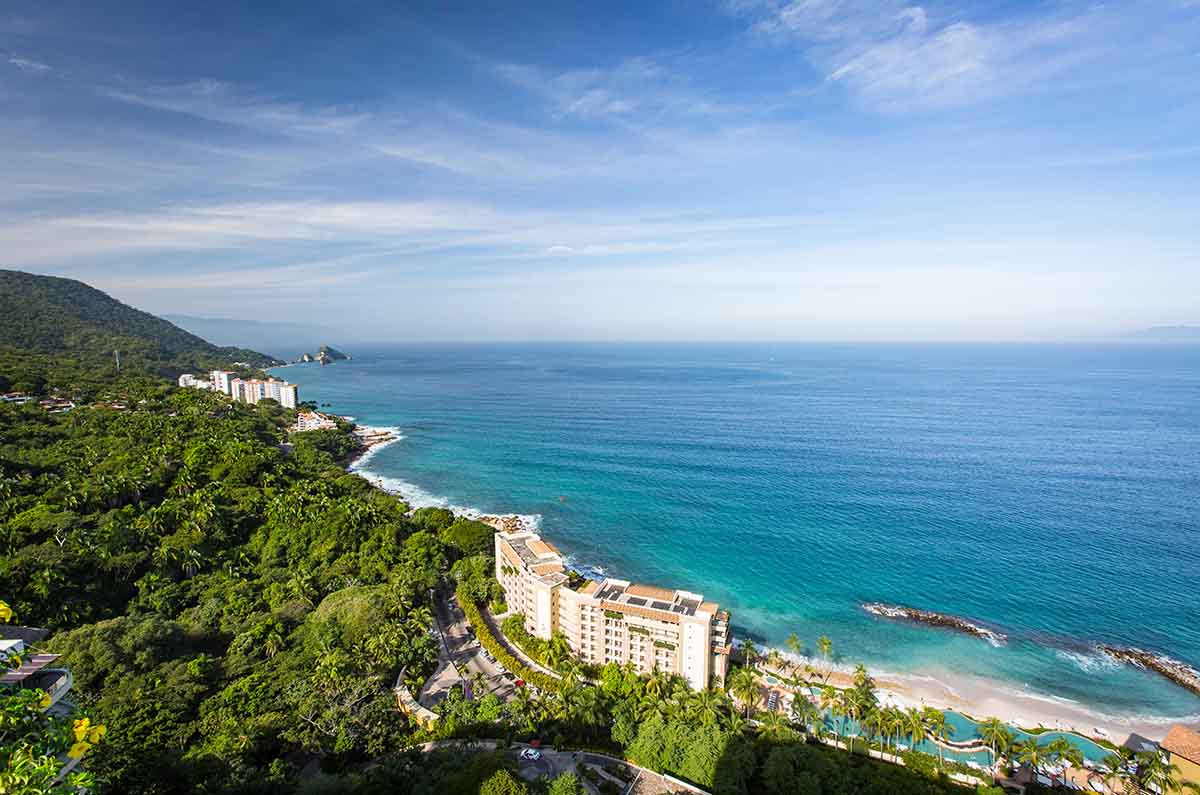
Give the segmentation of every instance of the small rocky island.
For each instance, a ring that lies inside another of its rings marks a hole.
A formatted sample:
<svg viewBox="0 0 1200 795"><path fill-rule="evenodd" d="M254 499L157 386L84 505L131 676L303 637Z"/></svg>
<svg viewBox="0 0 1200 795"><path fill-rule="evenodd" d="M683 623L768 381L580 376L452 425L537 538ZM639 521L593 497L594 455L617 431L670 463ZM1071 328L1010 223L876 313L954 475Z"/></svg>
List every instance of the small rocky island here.
<svg viewBox="0 0 1200 795"><path fill-rule="evenodd" d="M1005 634L992 630L958 617L941 613L897 605L891 605L883 603L865 603L862 608L868 613L890 619L907 621L942 628L977 637L985 640L995 646L1003 645L1008 641Z"/></svg>
<svg viewBox="0 0 1200 795"><path fill-rule="evenodd" d="M303 353L296 359L296 363L306 363L315 361L324 365L341 360L350 360L352 357L348 354L337 350L327 345L322 345L315 354Z"/></svg>
<svg viewBox="0 0 1200 795"><path fill-rule="evenodd" d="M1105 644L1100 644L1096 647L1105 654L1120 662L1144 669L1153 671L1183 687L1200 695L1200 672L1188 665L1160 654L1133 647L1121 647Z"/></svg>

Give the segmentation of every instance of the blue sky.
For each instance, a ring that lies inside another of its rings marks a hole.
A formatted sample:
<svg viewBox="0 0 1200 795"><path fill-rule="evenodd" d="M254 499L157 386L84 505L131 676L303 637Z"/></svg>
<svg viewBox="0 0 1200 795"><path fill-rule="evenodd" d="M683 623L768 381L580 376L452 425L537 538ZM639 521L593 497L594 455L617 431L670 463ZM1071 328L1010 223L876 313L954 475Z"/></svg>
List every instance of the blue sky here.
<svg viewBox="0 0 1200 795"><path fill-rule="evenodd" d="M80 278L152 312L313 321L370 339L1013 339L1085 338L1148 325L1200 322L1200 0L903 3L886 0L716 0L712 2L491 4L471 3L10 3L0 7L0 263Z"/></svg>

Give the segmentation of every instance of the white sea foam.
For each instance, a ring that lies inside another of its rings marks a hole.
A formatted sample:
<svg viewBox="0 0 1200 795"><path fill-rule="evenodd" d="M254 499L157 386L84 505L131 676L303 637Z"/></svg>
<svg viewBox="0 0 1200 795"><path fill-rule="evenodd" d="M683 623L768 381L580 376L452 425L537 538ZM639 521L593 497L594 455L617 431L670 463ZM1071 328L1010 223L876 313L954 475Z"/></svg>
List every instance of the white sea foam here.
<svg viewBox="0 0 1200 795"><path fill-rule="evenodd" d="M365 464L381 450L406 438L400 428L392 426L368 426L358 425L357 429L370 434L391 433L392 439L373 445L352 463L349 469L365 476Z"/></svg>
<svg viewBox="0 0 1200 795"><path fill-rule="evenodd" d="M1058 658L1073 664L1082 671L1086 673L1098 673L1115 670L1120 667L1120 663L1108 655L1097 652L1091 653L1059 649L1054 652Z"/></svg>
<svg viewBox="0 0 1200 795"><path fill-rule="evenodd" d="M529 529L539 529L542 519L541 514L522 514L487 512L468 506L456 505L446 498L433 494L417 484L398 478L382 475L368 468L367 465L372 457L382 448L403 440L405 437L399 428L359 427L371 431L389 431L395 434L395 438L371 448L350 466L351 470L381 489L398 497L414 509L428 507L445 508L468 518L477 519L484 516L513 516Z"/></svg>

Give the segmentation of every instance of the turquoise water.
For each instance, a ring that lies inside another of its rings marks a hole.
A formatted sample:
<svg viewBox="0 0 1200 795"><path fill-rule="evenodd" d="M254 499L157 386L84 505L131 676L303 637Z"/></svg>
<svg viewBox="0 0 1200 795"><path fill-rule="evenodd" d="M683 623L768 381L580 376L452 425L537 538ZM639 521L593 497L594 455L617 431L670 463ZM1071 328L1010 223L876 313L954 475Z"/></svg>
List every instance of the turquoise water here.
<svg viewBox="0 0 1200 795"><path fill-rule="evenodd" d="M778 646L794 631L809 647L821 633L833 638L836 658L898 672L974 674L1090 706L1098 713L1166 718L1200 715L1200 699L1154 675L1114 664L1090 649L1096 641L1142 646L1200 665L1200 346L1098 345L575 345L399 346L357 349L351 362L286 368L279 373L301 385L301 394L369 424L397 426L406 438L374 455L366 465L417 504L439 503L540 516L543 530L580 566L596 565L615 575L696 590L732 609L736 629ZM877 599L975 618L1008 634L1009 644L996 648L974 638L878 619L861 611L861 603Z"/></svg>
<svg viewBox="0 0 1200 795"><path fill-rule="evenodd" d="M1064 738L1082 753L1085 759L1095 763L1101 762L1113 752L1087 738L1071 732L1047 731L1037 735L1039 745L1048 745L1060 737ZM980 739L977 722L969 717L953 711L945 711L947 723L955 728L950 738L951 742L962 743ZM990 753L986 748L974 750L943 748L939 752L943 758L964 763L974 763L985 768L991 764ZM840 729L843 736L861 736L859 724L851 718L838 719L825 711L823 723L830 732ZM916 745L916 749L933 756L938 756L940 747L929 738ZM1013 745L1020 743L1032 735L1016 727L1010 726ZM900 743L912 747L911 735L901 735Z"/></svg>

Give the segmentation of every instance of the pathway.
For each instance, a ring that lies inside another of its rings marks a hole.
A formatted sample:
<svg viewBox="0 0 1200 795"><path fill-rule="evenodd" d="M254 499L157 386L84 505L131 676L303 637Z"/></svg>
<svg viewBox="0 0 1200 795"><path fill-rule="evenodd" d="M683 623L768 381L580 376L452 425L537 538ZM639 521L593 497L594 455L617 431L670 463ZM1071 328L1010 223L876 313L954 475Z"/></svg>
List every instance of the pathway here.
<svg viewBox="0 0 1200 795"><path fill-rule="evenodd" d="M422 687L417 699L426 708L431 708L445 698L451 689L476 674L483 675L486 689L506 701L512 697L516 689L512 682L504 678L505 670L497 663L489 661L468 631L466 618L448 590L440 588L433 601L434 607L435 628L440 639L438 666Z"/></svg>

